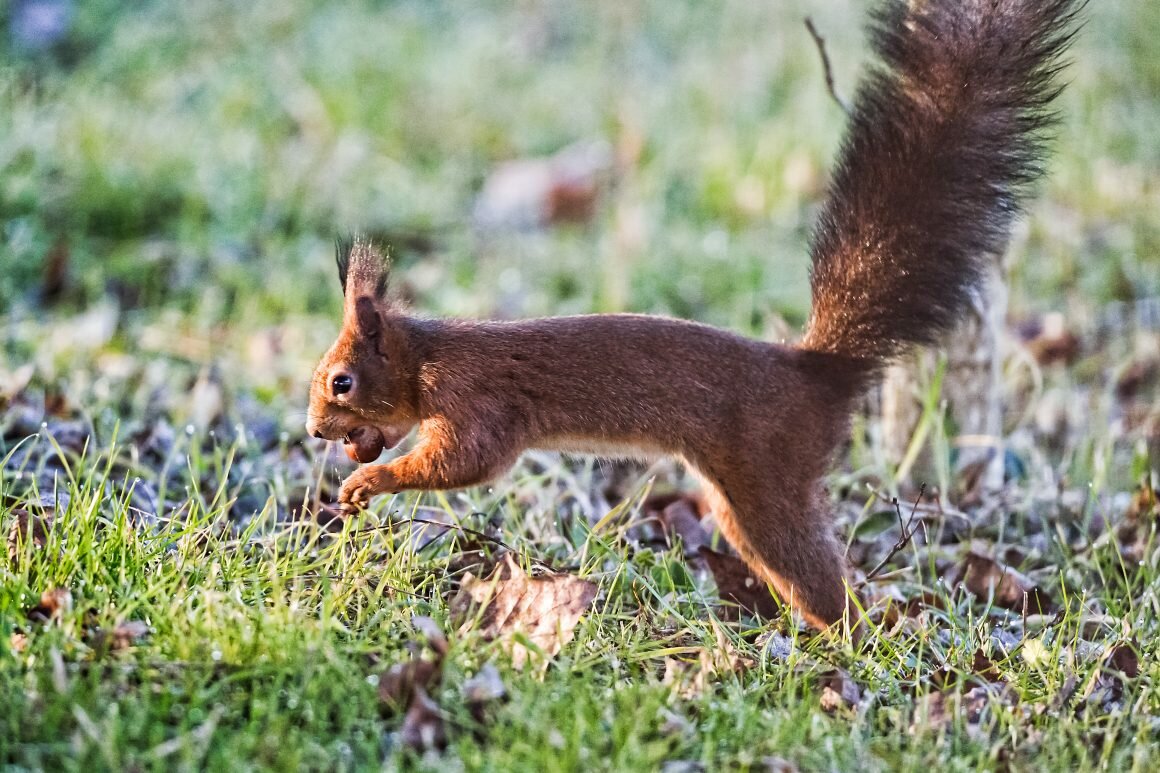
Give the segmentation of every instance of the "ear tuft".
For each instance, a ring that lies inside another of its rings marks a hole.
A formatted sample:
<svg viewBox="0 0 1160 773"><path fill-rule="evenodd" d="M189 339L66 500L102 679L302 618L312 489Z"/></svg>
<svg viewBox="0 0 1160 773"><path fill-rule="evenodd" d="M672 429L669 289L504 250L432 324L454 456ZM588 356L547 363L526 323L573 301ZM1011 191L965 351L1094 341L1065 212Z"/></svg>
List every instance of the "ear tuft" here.
<svg viewBox="0 0 1160 773"><path fill-rule="evenodd" d="M354 237L349 234L346 238L340 237L335 237L335 254L339 277L343 293L345 296L347 285L347 278L349 270L351 253L354 245Z"/></svg>
<svg viewBox="0 0 1160 773"><path fill-rule="evenodd" d="M378 300L386 300L389 283L389 260L367 237L356 233L346 239L336 238L336 261L344 294L353 296L368 295Z"/></svg>

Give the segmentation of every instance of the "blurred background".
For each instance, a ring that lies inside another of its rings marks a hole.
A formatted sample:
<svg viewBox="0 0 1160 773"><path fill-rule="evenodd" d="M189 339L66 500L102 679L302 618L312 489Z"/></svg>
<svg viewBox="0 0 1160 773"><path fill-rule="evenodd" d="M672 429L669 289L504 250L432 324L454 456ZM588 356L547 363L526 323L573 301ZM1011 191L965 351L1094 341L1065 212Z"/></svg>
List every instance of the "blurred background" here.
<svg viewBox="0 0 1160 773"><path fill-rule="evenodd" d="M802 21L809 15L825 38L839 94L851 97L866 54L861 27L870 3L852 0L357 1L339 4L295 0L224 2L149 0L7 0L0 49L0 303L3 322L0 381L10 439L57 411L107 433L164 418L194 431L242 425L268 438L299 436L310 369L339 327L340 295L333 268L334 237L361 229L391 249L397 287L422 314L511 317L622 310L679 315L774 339L796 336L808 308L807 240L845 120L824 84L820 56ZM1155 434L1155 332L1160 325L1160 6L1155 0L1119 0L1090 5L1088 24L1074 47L1051 172L1007 255L1011 328L1029 340L1063 330L1066 368L1047 375L1090 421L1119 420L1115 405L1083 401L1112 392L1129 368L1145 412L1117 438Z"/></svg>

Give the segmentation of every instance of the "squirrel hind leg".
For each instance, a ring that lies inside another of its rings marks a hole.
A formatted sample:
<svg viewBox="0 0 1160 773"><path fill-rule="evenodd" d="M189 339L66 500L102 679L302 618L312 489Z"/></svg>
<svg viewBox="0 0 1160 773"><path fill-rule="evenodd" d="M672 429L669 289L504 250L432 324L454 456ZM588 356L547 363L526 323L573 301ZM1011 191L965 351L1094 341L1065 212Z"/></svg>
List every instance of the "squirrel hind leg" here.
<svg viewBox="0 0 1160 773"><path fill-rule="evenodd" d="M846 559L840 544L833 534L830 520L821 491L812 491L802 502L784 493L774 493L772 485L730 487L727 481L719 482L702 473L701 477L707 498L723 534L757 576L771 585L780 597L812 627L824 631L844 622L857 640L862 632L859 609L848 593L846 582Z"/></svg>

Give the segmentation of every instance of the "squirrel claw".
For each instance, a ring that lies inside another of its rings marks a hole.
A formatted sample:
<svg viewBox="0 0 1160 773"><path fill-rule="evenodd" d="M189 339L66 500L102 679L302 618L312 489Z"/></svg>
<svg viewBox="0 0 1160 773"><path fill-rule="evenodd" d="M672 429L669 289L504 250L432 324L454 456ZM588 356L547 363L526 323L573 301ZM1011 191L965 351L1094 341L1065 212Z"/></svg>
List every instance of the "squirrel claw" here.
<svg viewBox="0 0 1160 773"><path fill-rule="evenodd" d="M338 498L339 505L344 511L353 513L366 508L371 500L375 495L388 492L391 488L385 487L381 468L374 466L360 468L353 472L342 485Z"/></svg>

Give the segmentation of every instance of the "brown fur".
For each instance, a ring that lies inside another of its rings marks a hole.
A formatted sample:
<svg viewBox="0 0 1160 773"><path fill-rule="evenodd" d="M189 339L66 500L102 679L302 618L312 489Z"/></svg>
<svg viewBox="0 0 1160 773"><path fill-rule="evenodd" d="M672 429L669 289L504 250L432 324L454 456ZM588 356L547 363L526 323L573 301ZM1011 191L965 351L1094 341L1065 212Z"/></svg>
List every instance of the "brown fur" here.
<svg viewBox="0 0 1160 773"><path fill-rule="evenodd" d="M359 240L338 250L346 302L343 331L314 374L307 430L319 437L340 440L359 427L374 426L392 446L417 425L419 438L411 451L385 464L361 467L344 483L339 501L354 508L381 493L473 486L503 474L526 448L544 448L609 455L675 455L702 477L724 533L750 566L813 625L824 628L848 614L843 552L832 531L821 480L847 431L851 406L893 354L930 339L959 316L978 281L980 255L1003 247L1020 191L1035 175L1043 108L1055 92L1050 79L1076 4L1068 0L930 0L913 6L891 0L879 15L873 43L886 64L863 85L814 246L814 311L801 348L758 342L697 323L638 315L601 315L506 322L419 319L409 316L387 297L387 265L371 245ZM354 379L349 393L335 394L335 375Z"/></svg>

